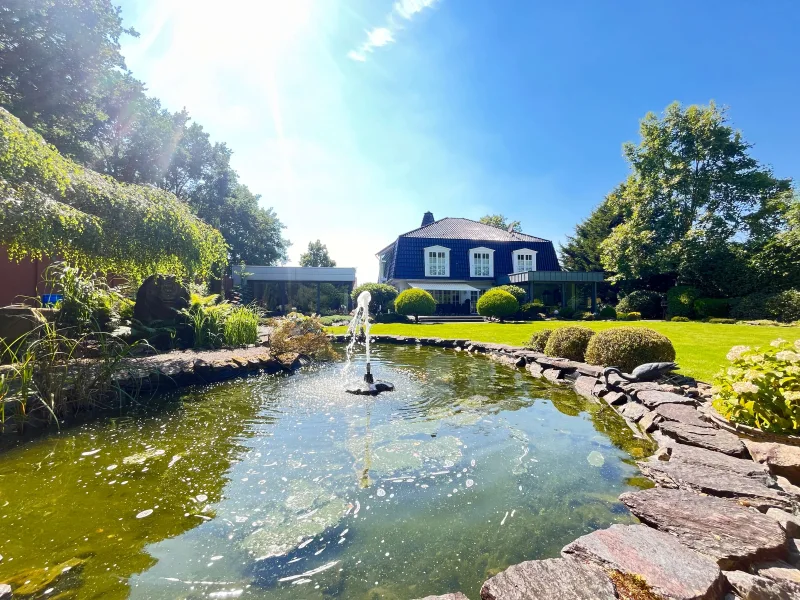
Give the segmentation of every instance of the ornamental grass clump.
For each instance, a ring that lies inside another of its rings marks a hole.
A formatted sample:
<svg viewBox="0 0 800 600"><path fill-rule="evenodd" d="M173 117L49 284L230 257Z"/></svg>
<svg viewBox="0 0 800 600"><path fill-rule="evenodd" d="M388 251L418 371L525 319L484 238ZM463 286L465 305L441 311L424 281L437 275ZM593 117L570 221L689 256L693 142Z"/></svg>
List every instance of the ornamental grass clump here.
<svg viewBox="0 0 800 600"><path fill-rule="evenodd" d="M223 336L226 345L235 347L240 346L252 345L258 343L258 329L260 317L258 312L255 308L248 306L237 306L232 309L225 320Z"/></svg>
<svg viewBox="0 0 800 600"><path fill-rule="evenodd" d="M583 361L587 346L596 332L588 328L579 326L569 326L557 329L550 335L546 344L544 352L547 356L564 358L576 361Z"/></svg>
<svg viewBox="0 0 800 600"><path fill-rule="evenodd" d="M642 364L652 362L671 362L675 360L676 353L671 341L665 336L651 329L643 327L616 327L599 332L590 340L586 349L585 358L589 364L601 366L616 366L626 372L630 372L636 367Z"/></svg>
<svg viewBox="0 0 800 600"><path fill-rule="evenodd" d="M532 334L527 346L527 348L540 353L544 353L548 340L553 331L552 329L542 329L544 330L537 331Z"/></svg>
<svg viewBox="0 0 800 600"><path fill-rule="evenodd" d="M768 348L752 348L748 346L734 346L726 357L732 364L717 374L714 381L712 406L723 416L731 421L774 433L800 433L800 340L790 342L779 339L772 342Z"/></svg>

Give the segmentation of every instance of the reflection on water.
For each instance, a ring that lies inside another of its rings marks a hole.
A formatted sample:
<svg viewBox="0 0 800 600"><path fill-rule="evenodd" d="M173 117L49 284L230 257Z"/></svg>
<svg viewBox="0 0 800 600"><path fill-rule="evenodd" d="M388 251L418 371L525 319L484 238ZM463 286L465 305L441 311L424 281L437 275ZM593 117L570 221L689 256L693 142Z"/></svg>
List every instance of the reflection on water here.
<svg viewBox="0 0 800 600"><path fill-rule="evenodd" d="M168 599L175 598L409 598L460 590L475 598L482 581L514 562L557 555L562 545L593 529L633 519L615 498L637 481L632 459L648 452L612 411L587 404L570 390L549 387L515 370L486 360L421 347L377 347L372 359L374 373L394 382L398 391L375 398L351 396L342 390L364 367L346 369L342 363L317 367L293 377L262 377L176 394L166 406L145 407L129 417L100 421L19 445L0 455L0 582L29 569L39 569L77 558L86 560L53 583L47 597Z"/></svg>

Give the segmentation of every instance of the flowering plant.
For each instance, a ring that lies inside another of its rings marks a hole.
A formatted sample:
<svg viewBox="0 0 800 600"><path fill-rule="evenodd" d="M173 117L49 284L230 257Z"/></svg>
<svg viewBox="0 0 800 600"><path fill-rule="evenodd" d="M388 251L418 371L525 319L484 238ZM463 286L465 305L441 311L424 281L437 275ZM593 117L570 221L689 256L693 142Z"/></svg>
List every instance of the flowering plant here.
<svg viewBox="0 0 800 600"><path fill-rule="evenodd" d="M731 365L718 373L714 381L713 396L713 406L721 415L734 422L756 427L765 431L780 433L797 432L800 428L800 339L793 343L780 339L773 341L767 349L736 346L726 355Z"/></svg>

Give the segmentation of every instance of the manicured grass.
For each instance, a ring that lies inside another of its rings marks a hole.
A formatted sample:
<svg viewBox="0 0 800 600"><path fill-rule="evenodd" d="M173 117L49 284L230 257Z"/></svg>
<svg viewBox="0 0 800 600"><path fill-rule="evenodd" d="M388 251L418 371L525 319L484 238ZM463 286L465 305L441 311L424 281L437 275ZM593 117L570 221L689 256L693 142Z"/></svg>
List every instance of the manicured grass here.
<svg viewBox="0 0 800 600"><path fill-rule="evenodd" d="M375 324L370 331L375 334L387 334L422 337L458 338L515 345L524 345L534 331L571 325L581 325L597 330L618 326L642 326L649 327L667 336L672 342L676 350L680 372L709 383L716 372L727 363L725 356L732 346L744 344L754 346L768 345L770 341L779 338L794 340L800 338L800 327L767 327L743 325L728 325L693 322L679 323L656 321L630 322L576 322L550 321L526 323L456 323L434 324ZM346 327L333 327L328 330L333 333L345 333Z"/></svg>

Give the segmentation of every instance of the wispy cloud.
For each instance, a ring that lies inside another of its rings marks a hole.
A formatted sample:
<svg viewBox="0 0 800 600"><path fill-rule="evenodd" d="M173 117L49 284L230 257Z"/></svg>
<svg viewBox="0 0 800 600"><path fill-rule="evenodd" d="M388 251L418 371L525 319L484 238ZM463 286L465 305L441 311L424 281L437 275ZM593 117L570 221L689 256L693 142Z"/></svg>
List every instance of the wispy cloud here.
<svg viewBox="0 0 800 600"><path fill-rule="evenodd" d="M433 6L439 0L397 0L393 5L392 9L386 18L387 25L383 27L376 27L366 32L367 38L360 46L348 52L347 57L358 62L365 62L369 53L373 52L375 48L383 47L395 41L395 33L403 28L403 20L410 21L418 13Z"/></svg>

